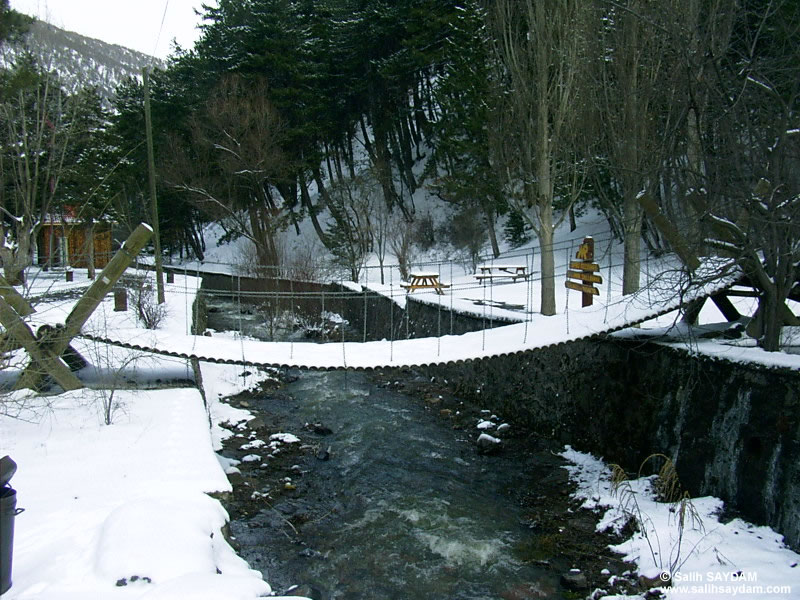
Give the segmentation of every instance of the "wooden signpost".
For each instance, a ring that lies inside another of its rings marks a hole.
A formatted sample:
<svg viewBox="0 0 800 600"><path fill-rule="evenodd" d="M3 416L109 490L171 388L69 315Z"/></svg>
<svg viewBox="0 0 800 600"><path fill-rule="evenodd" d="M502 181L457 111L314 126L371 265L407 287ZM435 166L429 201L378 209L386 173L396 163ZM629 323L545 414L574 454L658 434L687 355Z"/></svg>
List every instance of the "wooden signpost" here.
<svg viewBox="0 0 800 600"><path fill-rule="evenodd" d="M594 258L594 242L592 237L585 237L576 254L576 261L570 261L565 286L570 289L582 292L582 307L592 306L593 302L593 296L599 295L599 290L591 284L602 284L602 276L594 274L600 270L599 265L593 262Z"/></svg>

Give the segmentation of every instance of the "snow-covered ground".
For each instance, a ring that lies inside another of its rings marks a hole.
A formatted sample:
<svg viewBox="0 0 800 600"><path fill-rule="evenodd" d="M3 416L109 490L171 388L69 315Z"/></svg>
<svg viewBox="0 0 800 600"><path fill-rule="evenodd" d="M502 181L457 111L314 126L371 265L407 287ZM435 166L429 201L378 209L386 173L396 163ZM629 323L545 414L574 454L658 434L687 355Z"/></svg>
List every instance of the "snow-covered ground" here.
<svg viewBox="0 0 800 600"><path fill-rule="evenodd" d="M271 594L270 586L236 554L220 532L228 517L220 502L208 494L232 490L216 453L226 432L218 424L251 419L249 414L218 401L255 381L242 379L240 366L203 365L208 412L199 391L185 381L194 377L186 361L137 354L76 339L74 345L91 364L78 375L94 387L47 397L17 391L0 399L0 456L10 455L19 467L11 483L17 491L17 506L26 509L16 517L12 585L2 600L37 599L45 600L118 598L248 600ZM192 298L199 282L193 278L176 277L176 283L167 287L168 301L164 329L183 336L190 319ZM87 330L132 328L135 311L114 312L110 295L96 312ZM32 282L31 296L87 286L88 282L61 283L62 274L38 274ZM75 299L37 303L34 323L62 321ZM131 381L152 388L176 381L183 382L170 389L125 389Z"/></svg>
<svg viewBox="0 0 800 600"><path fill-rule="evenodd" d="M612 480L612 471L607 464L589 454L578 452L568 446L561 455L573 464L568 469L571 480L579 486L574 496L582 501L582 507L596 512L601 516L596 530L619 532L632 517L637 522L639 531L611 549L637 565L639 571L630 575L633 580L643 577L650 579L653 587L661 587L668 599L725 600L735 597L753 599L800 597L800 556L784 545L782 536L767 527L758 527L737 518L723 523L718 519L724 505L721 500L711 497L694 498L683 504L654 501L654 475L615 484ZM595 592L594 597L623 598Z"/></svg>
<svg viewBox="0 0 800 600"><path fill-rule="evenodd" d="M215 452L226 434L219 423L244 421L251 416L218 400L254 384L253 375L243 379L240 366L202 365L208 409L198 391L185 382L171 389L159 389L166 381L193 380L191 367L183 360L147 355L77 339L74 345L92 364L78 374L91 388L55 396L7 395L0 405L0 456L8 454L20 465L12 483L18 491L18 505L26 510L16 518L13 586L2 600L139 597L157 599L177 598L250 599L270 593L269 585L237 556L219 532L227 517L220 503L207 494L231 490ZM580 337L604 327L598 324L612 316L664 305L664 286L645 289L631 302L620 299L620 247L598 236L597 258L604 280L594 308L580 309L580 294L557 285L558 316L547 318L538 315L538 279L485 286L477 284L471 270L457 265L437 265L442 280L452 285L445 296L417 293L418 299L486 316L521 321L497 335L518 341L537 335ZM798 556L782 546L778 534L737 521L720 526L713 517L721 502L712 498L693 501L706 529L702 536L684 539L681 548L686 561L672 572L674 584L687 573L755 573L760 585L789 585L800 596ZM679 321L675 312L626 334L672 335L670 343L691 344L690 350L798 368L800 356L760 351L745 344L723 345L713 341L698 342ZM65 284L58 273L36 274L28 294L40 298L30 324L61 323L76 300L52 295L89 284L77 271L74 284ZM167 306L159 337L184 338L190 331L192 302L200 282L187 273L167 287ZM111 296L104 301L84 330L102 336L115 334L135 344L151 335L136 322L134 311L114 312ZM577 476L589 505L616 508L619 500L609 498L605 467L586 456L568 451L567 456L582 467ZM662 545L673 549L674 515L646 498L644 481L631 484ZM645 542L636 537L616 548L637 563L644 574L667 563L653 564ZM362 283L403 303L406 297L395 269L388 272L382 286L374 269ZM562 273L588 228L560 241L557 270ZM516 264L526 259L535 273L539 253L524 250L498 260ZM656 276L664 266L645 260L642 279L665 282ZM719 321L720 316L710 303L701 316L701 322ZM314 351L342 357L341 343ZM470 353L486 342L479 334L473 334ZM224 346L226 336L196 341ZM395 353L398 342L384 342L382 352ZM127 390L129 379L149 389ZM453 337L453 344L464 346L464 338ZM235 338L242 349L247 341ZM678 598L677 587L668 593Z"/></svg>

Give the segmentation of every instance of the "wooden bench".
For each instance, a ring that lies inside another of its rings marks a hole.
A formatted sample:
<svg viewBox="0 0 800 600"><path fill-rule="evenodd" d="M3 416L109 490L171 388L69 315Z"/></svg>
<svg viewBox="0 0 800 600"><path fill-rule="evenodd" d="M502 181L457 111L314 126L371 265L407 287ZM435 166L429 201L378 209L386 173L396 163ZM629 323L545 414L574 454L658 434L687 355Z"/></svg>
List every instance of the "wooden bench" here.
<svg viewBox="0 0 800 600"><path fill-rule="evenodd" d="M407 293L412 292L418 289L434 289L439 296L444 294L443 289L451 286L449 284L445 284L439 281L439 273L434 273L416 272L414 273L409 273L409 282L400 284L401 287L407 290Z"/></svg>
<svg viewBox="0 0 800 600"><path fill-rule="evenodd" d="M495 265L480 265L478 268L480 272L475 274L475 278L479 281L492 281L496 279L511 279L513 283L518 279L527 279L529 275L527 269L527 265L513 265L497 264Z"/></svg>

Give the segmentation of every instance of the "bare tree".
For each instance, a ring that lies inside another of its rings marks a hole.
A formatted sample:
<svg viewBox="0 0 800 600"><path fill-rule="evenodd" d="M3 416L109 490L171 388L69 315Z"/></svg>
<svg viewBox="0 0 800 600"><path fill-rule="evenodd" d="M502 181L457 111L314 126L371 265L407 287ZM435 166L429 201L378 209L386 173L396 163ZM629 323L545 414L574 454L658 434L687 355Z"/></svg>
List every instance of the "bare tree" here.
<svg viewBox="0 0 800 600"><path fill-rule="evenodd" d="M0 96L0 136L2 148L0 152L0 211L4 214L0 224L0 254L6 279L13 285L24 284L24 270L31 265L39 227L51 210L63 173L72 131L69 116L71 106L53 76L39 74L32 65L21 65L14 74L7 95Z"/></svg>
<svg viewBox="0 0 800 600"><path fill-rule="evenodd" d="M328 207L332 217L327 236L337 262L349 270L352 281L357 283L368 253L372 248L375 229L377 224L376 213L387 208L378 206L378 182L368 174L341 179L332 185L329 191Z"/></svg>
<svg viewBox="0 0 800 600"><path fill-rule="evenodd" d="M393 222L392 211L380 209L382 207L375 207L374 214L372 220L373 232L372 236L373 242L373 248L379 264L381 284L385 284L385 275L384 268L386 255L389 243L390 243L391 229Z"/></svg>
<svg viewBox="0 0 800 600"><path fill-rule="evenodd" d="M702 244L728 260L720 261L721 269L709 275L716 279L736 265L759 294L758 310L746 329L766 351L779 350L782 325L800 323L785 303L788 296L800 297L800 122L797 111L800 101L800 6L792 0L776 0L744 2L717 0L707 3L685 0L671 29L676 56L681 56L685 71L680 89L687 95L682 103L676 103L685 122L677 119L677 128L686 132L681 145L676 143L671 159L675 174L671 186L680 190L684 219L693 223L688 234L703 233ZM677 244L687 250L696 240L677 240ZM687 264L686 254L676 247Z"/></svg>
<svg viewBox="0 0 800 600"><path fill-rule="evenodd" d="M675 18L684 0L676 0L654 3L643 0L624 0L620 2L605 2L601 4L603 26L594 52L596 69L592 88L598 110L598 127L599 155L606 158L604 173L610 179L605 186L596 186L604 199L603 206L622 231L624 247L623 294L630 294L639 290L643 211L636 197L644 193L653 194L659 185L659 172L663 165L669 131L675 126L668 122L673 113L668 109L676 99L676 87L672 81L675 63L675 51L670 34L661 23Z"/></svg>
<svg viewBox="0 0 800 600"><path fill-rule="evenodd" d="M766 180L761 180L750 198L742 203L736 221L710 212L708 216L716 235L708 240L709 244L724 254L733 257L750 281L760 292L758 308L754 320L748 328L748 333L757 339L760 347L768 351L780 350L781 329L785 324L800 325L800 321L786 305L786 300L793 288L800 279L800 195L794 190L790 193L787 186L774 187Z"/></svg>
<svg viewBox="0 0 800 600"><path fill-rule="evenodd" d="M682 77L679 83L683 98L680 110L685 117L685 133L686 155L683 183L676 185L690 198L700 196L708 190L709 169L704 139L708 134L712 122L719 119L719 106L712 96L720 92L718 76L722 69L722 63L731 46L731 39L738 12L738 0L685 0L679 10L675 10L671 15L674 26L673 43L682 59L680 63L684 68L678 70ZM696 202L684 203L676 213L677 219L683 217L683 227L687 232L691 244L702 250L701 212L697 211Z"/></svg>
<svg viewBox="0 0 800 600"><path fill-rule="evenodd" d="M704 133L708 139L713 134L716 143L704 153L708 194L692 196L696 208L710 227L707 241L717 251L733 258L759 293L758 311L748 330L765 350L778 351L783 324L800 324L785 303L787 298L800 281L800 98L800 6L792 0L743 3L738 11L724 69L716 76L715 106L724 117L707 124Z"/></svg>
<svg viewBox="0 0 800 600"><path fill-rule="evenodd" d="M567 215L569 206L577 200L585 176L582 162L576 155L570 137L581 132L576 126L581 112L581 86L587 62L587 37L591 15L591 3L580 0L498 0L494 16L498 39L497 48L500 68L499 79L506 87L492 136L495 163L505 170L509 204L522 215L539 239L542 272L541 311L543 315L555 315L555 270L553 248L554 229ZM560 201L563 212L557 218L553 208L556 201Z"/></svg>
<svg viewBox="0 0 800 600"><path fill-rule="evenodd" d="M408 280L410 265L415 261L414 234L413 224L408 222L399 212L394 212L392 218L389 233L388 243L390 248L398 263L398 269L403 280Z"/></svg>
<svg viewBox="0 0 800 600"><path fill-rule="evenodd" d="M229 75L224 78L208 99L203 110L192 119L190 145L173 144L172 152L173 160L165 167L166 176L175 188L187 192L200 210L210 218L221 223L232 237L244 236L252 241L256 248L259 264L266 266L277 266L279 259L275 236L289 225L289 214L274 187L289 170L281 147L285 140L285 126L268 97L268 86L264 79L248 80L238 75Z"/></svg>

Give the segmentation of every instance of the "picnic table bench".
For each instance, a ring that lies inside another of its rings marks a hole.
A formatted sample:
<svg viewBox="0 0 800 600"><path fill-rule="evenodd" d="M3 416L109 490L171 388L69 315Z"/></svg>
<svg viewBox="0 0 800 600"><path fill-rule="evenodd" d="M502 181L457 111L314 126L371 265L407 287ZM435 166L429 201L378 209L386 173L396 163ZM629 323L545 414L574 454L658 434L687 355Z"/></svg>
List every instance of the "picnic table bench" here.
<svg viewBox="0 0 800 600"><path fill-rule="evenodd" d="M492 265L483 265L477 266L480 272L475 274L475 278L479 281L502 279L511 279L513 283L518 279L527 279L529 275L527 269L527 265L494 264Z"/></svg>
<svg viewBox="0 0 800 600"><path fill-rule="evenodd" d="M409 274L409 283L400 283L401 287L407 290L407 293L412 292L418 289L434 289L439 296L444 294L443 288L449 288L450 284L445 284L439 281L439 274L434 272L414 272Z"/></svg>

